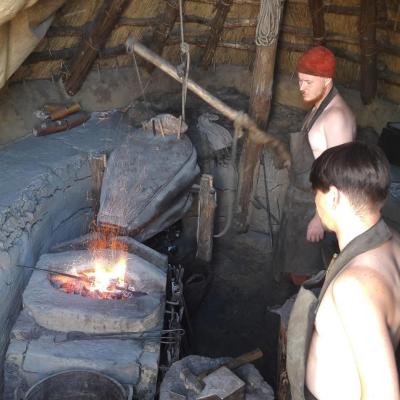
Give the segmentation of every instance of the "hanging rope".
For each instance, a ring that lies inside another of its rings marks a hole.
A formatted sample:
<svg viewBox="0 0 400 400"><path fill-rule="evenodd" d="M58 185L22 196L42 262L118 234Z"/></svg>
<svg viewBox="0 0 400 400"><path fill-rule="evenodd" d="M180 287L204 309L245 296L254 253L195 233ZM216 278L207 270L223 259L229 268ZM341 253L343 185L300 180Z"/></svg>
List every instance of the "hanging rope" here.
<svg viewBox="0 0 400 400"><path fill-rule="evenodd" d="M181 117L184 122L185 120L185 111L187 95L187 84L189 75L190 61L190 52L189 45L184 40L183 17L183 9L182 0L179 0L179 5L180 27L180 34L181 38L180 49L181 64L177 68L178 72L182 79L182 104Z"/></svg>
<svg viewBox="0 0 400 400"><path fill-rule="evenodd" d="M145 96L145 88L142 81L139 69L135 55L135 53L136 52L132 51L133 60L135 67L135 69L139 84L142 96L145 103L146 109L147 107L147 102ZM147 87L147 84L146 85Z"/></svg>
<svg viewBox="0 0 400 400"><path fill-rule="evenodd" d="M236 163L237 149L237 143L239 138L243 136L244 132L244 121L248 119L244 112L240 112L234 122L234 128L235 128L232 146L231 155L231 164L234 171L232 174L232 198L229 204L227 219L225 226L222 231L214 235L215 238L219 238L223 236L227 233L231 226L233 220L235 199L236 199L237 183Z"/></svg>
<svg viewBox="0 0 400 400"><path fill-rule="evenodd" d="M255 41L257 46L269 46L275 41L278 36L280 22L282 13L283 6L283 0L261 0L256 31L256 37Z"/></svg>

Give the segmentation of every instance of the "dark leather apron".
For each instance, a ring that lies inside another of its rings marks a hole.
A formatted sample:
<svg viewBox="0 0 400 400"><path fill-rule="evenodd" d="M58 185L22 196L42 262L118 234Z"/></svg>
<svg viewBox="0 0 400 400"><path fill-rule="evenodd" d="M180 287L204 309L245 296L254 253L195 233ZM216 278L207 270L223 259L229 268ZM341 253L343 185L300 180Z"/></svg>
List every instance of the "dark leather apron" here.
<svg viewBox="0 0 400 400"><path fill-rule="evenodd" d="M310 400L315 398L308 390L305 385L306 369L306 365L310 342L314 329L314 324L316 315L318 308L327 289L332 282L354 257L365 252L381 245L392 237L391 233L385 222L381 219L378 223L362 234L351 241L343 250L340 254L333 257L327 271L321 271L315 276L304 283L298 294L290 316L287 337L287 361L286 366L291 389L292 400ZM318 289L322 284L322 289Z"/></svg>
<svg viewBox="0 0 400 400"><path fill-rule="evenodd" d="M307 228L308 224L315 214L314 194L309 180L309 176L314 157L308 138L308 133L316 121L338 92L334 86L316 110L311 110L306 117L300 132L292 133L290 139L290 150L292 161L289 177L289 185L284 204L278 239L274 249L273 262L273 271L274 277L278 282L282 273L293 273L310 276L322 269L324 265L321 253L321 242L309 242L306 237ZM328 259L332 256L333 252L331 252Z"/></svg>

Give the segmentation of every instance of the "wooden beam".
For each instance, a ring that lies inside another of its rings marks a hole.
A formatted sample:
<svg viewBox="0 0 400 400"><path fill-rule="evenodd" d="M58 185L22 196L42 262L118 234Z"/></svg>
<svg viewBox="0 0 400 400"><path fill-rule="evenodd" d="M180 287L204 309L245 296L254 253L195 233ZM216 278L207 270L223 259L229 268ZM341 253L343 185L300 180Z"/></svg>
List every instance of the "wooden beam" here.
<svg viewBox="0 0 400 400"><path fill-rule="evenodd" d="M344 15L350 15L359 16L360 11L360 7L356 6L343 6L332 4L328 4L324 6L325 10L325 12L330 13Z"/></svg>
<svg viewBox="0 0 400 400"><path fill-rule="evenodd" d="M128 4L131 0L105 0L99 10L94 20L93 25L88 34L83 37L78 48L78 50L70 66L68 75L64 83L65 88L68 94L72 96L77 93L86 77L99 53L100 49L103 48L107 40L117 21Z"/></svg>
<svg viewBox="0 0 400 400"><path fill-rule="evenodd" d="M270 112L272 96L273 81L277 46L278 42L278 31L277 36L269 43L256 45L256 55L253 70L252 84L250 96L249 114L257 123L262 129L266 128L268 121ZM247 232L249 224L249 216L250 202L253 195L255 174L256 168L260 161L260 158L263 148L262 144L255 142L251 136L247 136L245 141L240 160L238 190L236 201L235 224L235 228L237 232ZM280 20L275 23L279 24Z"/></svg>
<svg viewBox="0 0 400 400"><path fill-rule="evenodd" d="M216 192L213 186L213 176L206 174L202 174L200 181L200 186L198 208L197 244L196 258L206 262L210 262L212 258L214 227L214 222L215 210L217 205Z"/></svg>
<svg viewBox="0 0 400 400"><path fill-rule="evenodd" d="M211 65L217 46L224 28L224 24L233 2L233 0L219 0L216 6L216 11L211 23L210 35L205 49L201 64L202 67L206 69Z"/></svg>
<svg viewBox="0 0 400 400"><path fill-rule="evenodd" d="M309 9L311 14L313 30L313 43L315 46L320 45L324 43L325 35L324 13L324 9L323 0L309 0Z"/></svg>
<svg viewBox="0 0 400 400"><path fill-rule="evenodd" d="M260 0L234 0L233 3L233 4L242 5L250 5L259 6L260 4ZM218 0L190 0L190 2L206 4L215 5L220 1Z"/></svg>
<svg viewBox="0 0 400 400"><path fill-rule="evenodd" d="M360 90L361 98L364 104L370 104L376 96L377 86L377 55L376 32L376 2L369 0L361 0L360 5L360 19L359 23L360 43L361 56L360 69L361 81Z"/></svg>
<svg viewBox="0 0 400 400"><path fill-rule="evenodd" d="M153 33L152 38L149 42L149 48L155 53L161 55L164 47L168 39L176 21L179 15L179 0L167 0L164 12L162 16L160 17L158 25L155 28ZM154 66L152 63L147 62L142 65L147 71L149 73L153 72ZM182 0L182 7L184 4L185 0Z"/></svg>

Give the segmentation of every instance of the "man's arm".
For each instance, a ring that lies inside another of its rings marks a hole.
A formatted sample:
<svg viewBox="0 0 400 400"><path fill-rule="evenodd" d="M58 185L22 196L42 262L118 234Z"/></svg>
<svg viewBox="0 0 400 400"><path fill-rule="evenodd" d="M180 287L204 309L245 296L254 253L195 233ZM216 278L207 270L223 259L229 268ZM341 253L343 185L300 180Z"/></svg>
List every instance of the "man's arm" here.
<svg viewBox="0 0 400 400"><path fill-rule="evenodd" d="M366 268L353 268L349 271L345 271L333 284L332 290L334 305L351 348L358 374L361 392L361 400L383 399L388 400L400 400L397 371L393 347L386 319L386 313L391 301L389 289L377 272Z"/></svg>
<svg viewBox="0 0 400 400"><path fill-rule="evenodd" d="M324 116L323 128L326 144L326 149L354 140L355 133L354 128L355 123L354 118L350 112L338 107L333 107L325 111ZM307 232L306 236L308 241L314 242L318 242L323 239L324 233L324 229L319 217L316 213L309 223L307 228Z"/></svg>

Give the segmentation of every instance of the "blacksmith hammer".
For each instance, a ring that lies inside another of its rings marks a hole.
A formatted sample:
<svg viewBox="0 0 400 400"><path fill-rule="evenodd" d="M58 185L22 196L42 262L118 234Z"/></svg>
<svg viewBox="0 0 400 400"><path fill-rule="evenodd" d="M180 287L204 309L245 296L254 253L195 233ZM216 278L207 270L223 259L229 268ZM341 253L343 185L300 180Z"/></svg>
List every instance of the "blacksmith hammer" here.
<svg viewBox="0 0 400 400"><path fill-rule="evenodd" d="M242 355L224 363L216 368L211 368L204 371L198 375L196 375L186 367L183 368L180 373L180 377L183 381L183 383L186 389L194 391L196 394L200 394L203 390L205 386L203 379L212 373L218 370L222 367L225 367L231 370L233 370L245 364L256 360L262 357L263 355L262 351L258 348L256 350L246 353ZM203 400L211 400L213 399L206 396ZM215 398L219 399L218 396Z"/></svg>

